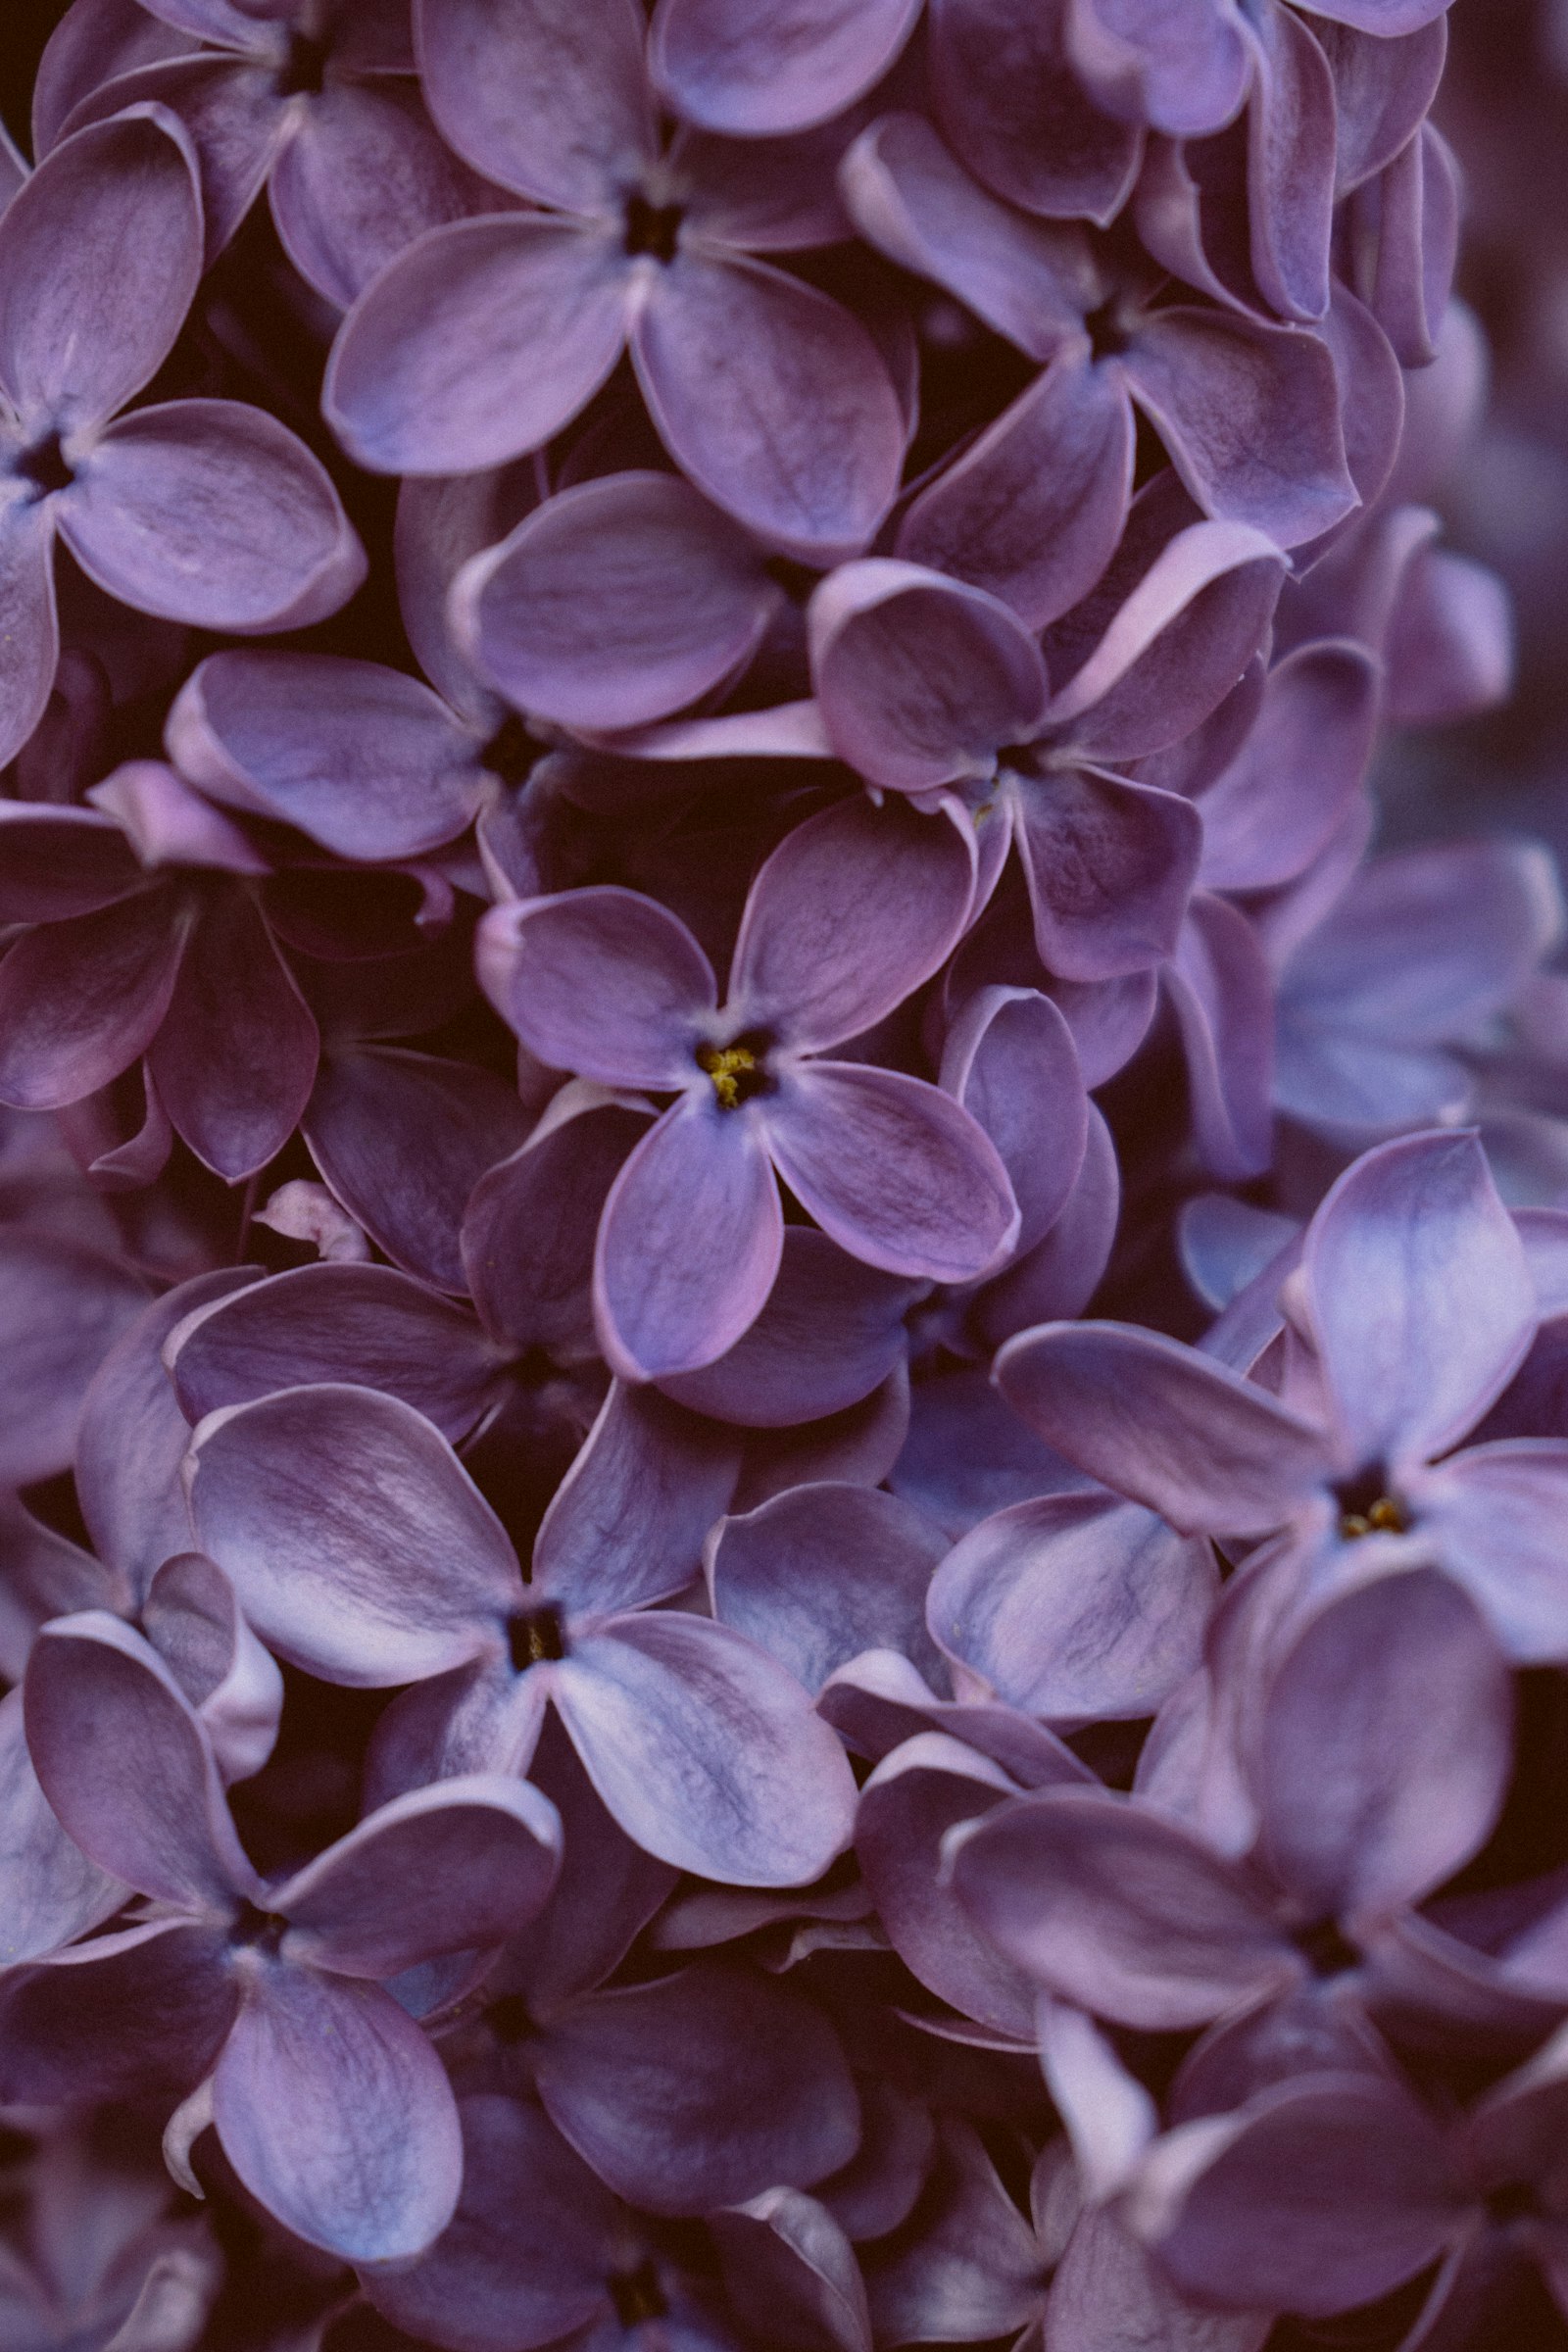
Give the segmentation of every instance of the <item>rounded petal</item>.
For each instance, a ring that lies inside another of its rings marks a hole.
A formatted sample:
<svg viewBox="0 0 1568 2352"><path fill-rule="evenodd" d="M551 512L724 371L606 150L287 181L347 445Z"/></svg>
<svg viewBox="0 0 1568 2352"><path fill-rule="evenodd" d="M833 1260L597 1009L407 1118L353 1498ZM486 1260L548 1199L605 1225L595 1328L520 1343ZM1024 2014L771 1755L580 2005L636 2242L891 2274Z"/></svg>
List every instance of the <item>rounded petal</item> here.
<svg viewBox="0 0 1568 2352"><path fill-rule="evenodd" d="M1038 775L1017 777L1018 837L1041 959L1052 973L1081 984L1116 980L1149 970L1175 951L1201 855L1201 822L1185 797L1065 762Z"/></svg>
<svg viewBox="0 0 1568 2352"><path fill-rule="evenodd" d="M326 471L293 432L266 412L238 402L199 399L135 411L103 434L59 502L59 530L85 571L114 598L156 615L240 634L302 626L336 611L363 581L368 562Z"/></svg>
<svg viewBox="0 0 1568 2352"><path fill-rule="evenodd" d="M1114 218L1133 184L1144 148L1137 125L1111 120L1089 99L1067 54L1063 8L1018 5L1018 0L935 0L929 12L932 76L937 113L954 150L996 195L1027 211L1051 218L1088 219L1104 227Z"/></svg>
<svg viewBox="0 0 1568 2352"><path fill-rule="evenodd" d="M687 1097L669 1109L627 1158L607 1200L595 1249L594 1300L602 1347L618 1377L638 1382L683 1372L713 1361L733 1346L760 1311L777 1274L782 1245L783 1215L762 1136L749 1105L732 1112L702 1097Z"/></svg>
<svg viewBox="0 0 1568 2352"><path fill-rule="evenodd" d="M760 261L683 250L648 288L631 334L631 356L652 418L670 453L699 489L764 541L808 562L821 564L858 551L871 537L896 494L906 442L903 415L891 377L870 333L840 303Z"/></svg>
<svg viewBox="0 0 1568 2352"><path fill-rule="evenodd" d="M1049 687L1038 646L1010 608L984 591L902 562L874 559L841 566L816 589L808 613L813 675L821 714L834 752L876 786L919 794L962 778L987 779L1003 747L1031 741L1044 722Z"/></svg>
<svg viewBox="0 0 1568 2352"><path fill-rule="evenodd" d="M1251 62L1240 13L1213 5L1213 0L1067 0L1066 17L1068 55L1093 96L1106 112L1125 122L1143 122L1179 139L1217 130L1238 114L1248 90Z"/></svg>
<svg viewBox="0 0 1568 2352"><path fill-rule="evenodd" d="M193 929L167 1012L149 1052L148 1065L160 1102L176 1130L203 1163L230 1182L252 1175L283 1149L306 1110L316 1079L319 1047L318 1027L252 897L240 888L213 892Z"/></svg>
<svg viewBox="0 0 1568 2352"><path fill-rule="evenodd" d="M74 1103L109 1083L137 1058L155 1035L172 999L188 929L163 890L148 890L106 908L24 933L0 960L0 1100L20 1108L44 1109Z"/></svg>
<svg viewBox="0 0 1568 2352"><path fill-rule="evenodd" d="M732 961L728 1015L771 1031L794 1052L814 1053L866 1031L905 1001L945 961L965 924L973 887L973 851L967 829L898 804L879 809L862 796L835 804L795 827L763 862L749 892Z"/></svg>
<svg viewBox="0 0 1568 2352"><path fill-rule="evenodd" d="M415 19L422 83L432 113L449 142L485 175L545 205L589 214L615 203L624 174L657 149L643 64L644 20L635 0L519 0L503 11L483 0L418 0Z"/></svg>
<svg viewBox="0 0 1568 2352"><path fill-rule="evenodd" d="M419 2028L379 1986L268 1962L252 1979L213 2079L214 2120L225 2154L245 2187L295 2235L352 2262L387 2261L416 2255L433 2242L453 2217L462 2179L463 2145L457 2108L439 2058Z"/></svg>
<svg viewBox="0 0 1568 2352"><path fill-rule="evenodd" d="M854 1255L891 1272L955 1282L973 1280L999 1261L1018 1233L1019 1213L1000 1154L977 1122L940 1090L900 1072L852 1063L808 1062L765 1103L767 1146L783 1178L823 1230Z"/></svg>
<svg viewBox="0 0 1568 2352"><path fill-rule="evenodd" d="M472 1657L491 1622L521 1597L514 1555L504 1530L439 1435L412 1406L364 1389L326 1385L293 1390L213 1414L195 1432L191 1500L198 1542L231 1578L247 1618L269 1645L326 1679L371 1688L422 1679Z"/></svg>
<svg viewBox="0 0 1568 2352"><path fill-rule="evenodd" d="M54 580L54 525L52 501L14 495L0 499L0 641L7 646L7 662L0 687L0 761L9 762L33 733L43 715L54 683L59 657L59 632ZM7 485L15 493L22 485Z"/></svg>
<svg viewBox="0 0 1568 2352"><path fill-rule="evenodd" d="M760 15L744 0L662 0L650 33L650 70L663 96L685 120L744 138L801 130L839 115L880 79L903 46L918 11L918 0L788 0Z"/></svg>
<svg viewBox="0 0 1568 2352"><path fill-rule="evenodd" d="M610 1619L573 1644L567 1659L554 1671L553 1697L595 1788L616 1821L645 1850L674 1865L729 1886L809 1885L847 1845L854 1811L855 1786L842 1747L797 1681L761 1649L725 1626L672 1611Z"/></svg>
<svg viewBox="0 0 1568 2352"><path fill-rule="evenodd" d="M0 1324L7 1336L0 1381L0 1478L8 1487L24 1487L55 1476L74 1462L83 1409L93 1381L105 1357L147 1305L147 1288L129 1266L73 1240L33 1231L18 1221L0 1229Z"/></svg>
<svg viewBox="0 0 1568 2352"><path fill-rule="evenodd" d="M349 312L333 348L323 386L323 412L348 453L370 470L418 474L465 473L495 466L541 445L576 415L609 376L623 347L629 268L615 240L569 222L507 214L457 222L428 231L378 274Z"/></svg>
<svg viewBox="0 0 1568 2352"><path fill-rule="evenodd" d="M692 1081L702 1015L716 1005L716 986L707 957L680 919L657 902L621 888L605 885L499 906L483 919L477 948L480 982L499 1010L542 1063L608 1085L671 1090Z"/></svg>
<svg viewBox="0 0 1568 2352"><path fill-rule="evenodd" d="M27 424L67 431L110 418L154 374L179 331L197 290L202 265L202 217L192 154L172 116L140 108L74 134L46 157L6 210L0 240L0 382Z"/></svg>
<svg viewBox="0 0 1568 2352"><path fill-rule="evenodd" d="M478 671L515 708L570 727L601 733L644 725L684 707L732 674L755 650L776 607L777 593L747 535L677 476L636 470L568 487L534 511L506 540L468 562L455 585L455 621Z"/></svg>
<svg viewBox="0 0 1568 2352"><path fill-rule="evenodd" d="M226 1931L166 1918L89 1938L36 1966L8 1971L0 1985L0 2093L11 2103L80 2106L163 2090L180 2098L202 2081L214 2062L235 2014L237 1989L226 1962Z"/></svg>

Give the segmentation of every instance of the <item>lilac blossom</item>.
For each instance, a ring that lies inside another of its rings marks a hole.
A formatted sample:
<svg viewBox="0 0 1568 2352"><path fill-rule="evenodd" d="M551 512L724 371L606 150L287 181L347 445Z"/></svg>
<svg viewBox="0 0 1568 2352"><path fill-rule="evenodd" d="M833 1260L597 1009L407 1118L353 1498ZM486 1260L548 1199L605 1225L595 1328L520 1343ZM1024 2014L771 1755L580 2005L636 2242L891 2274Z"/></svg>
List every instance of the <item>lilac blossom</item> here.
<svg viewBox="0 0 1568 2352"><path fill-rule="evenodd" d="M96 584L141 611L243 633L299 627L337 610L364 578L365 556L323 468L288 429L262 410L231 402L189 399L120 413L154 376L182 326L200 276L202 213L194 159L182 128L155 105L81 131L48 156L7 210L0 230L0 422L7 481L1 562L12 645L0 748L14 754L38 722L53 680L59 637L51 561L55 531ZM83 342L75 306L91 305L96 330Z"/></svg>

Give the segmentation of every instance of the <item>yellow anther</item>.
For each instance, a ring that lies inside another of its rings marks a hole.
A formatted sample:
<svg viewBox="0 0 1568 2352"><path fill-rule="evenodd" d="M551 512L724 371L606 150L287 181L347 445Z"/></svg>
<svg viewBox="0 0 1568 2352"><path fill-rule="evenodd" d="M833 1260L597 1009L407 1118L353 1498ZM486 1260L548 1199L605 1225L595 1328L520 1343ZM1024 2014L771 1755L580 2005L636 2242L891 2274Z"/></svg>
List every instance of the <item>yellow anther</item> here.
<svg viewBox="0 0 1568 2352"><path fill-rule="evenodd" d="M741 1046L722 1048L705 1044L697 1050L696 1058L699 1065L710 1078L720 1106L726 1110L738 1107L740 1100L738 1080L744 1074L754 1072L758 1069L757 1057L751 1050Z"/></svg>
<svg viewBox="0 0 1568 2352"><path fill-rule="evenodd" d="M1372 1502L1365 1513L1346 1513L1340 1521L1340 1535L1347 1540L1357 1540L1374 1532L1396 1534L1406 1533L1408 1523L1398 1503L1390 1496L1383 1496Z"/></svg>

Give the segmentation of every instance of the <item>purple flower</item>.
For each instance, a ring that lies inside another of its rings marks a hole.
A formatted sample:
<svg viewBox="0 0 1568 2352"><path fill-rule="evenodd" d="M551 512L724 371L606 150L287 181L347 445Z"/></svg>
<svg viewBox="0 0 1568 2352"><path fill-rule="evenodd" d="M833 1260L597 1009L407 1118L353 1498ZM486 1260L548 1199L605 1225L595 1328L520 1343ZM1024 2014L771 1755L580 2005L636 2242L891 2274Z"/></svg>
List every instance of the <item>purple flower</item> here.
<svg viewBox="0 0 1568 2352"><path fill-rule="evenodd" d="M506 1532L431 1425L410 1407L366 1390L326 1386L295 1390L212 1415L196 1433L191 1494L198 1539L232 1577L247 1618L270 1647L323 1678L366 1688L416 1685L381 1720L374 1770L386 1789L415 1788L454 1772L527 1770L549 1705L557 1710L606 1808L639 1845L676 1866L740 1885L808 1884L847 1842L854 1789L842 1751L792 1676L742 1636L706 1618L653 1606L692 1581L703 1529L724 1507L723 1447L706 1478L646 1494L659 1540L611 1544L604 1537L658 1461L607 1447L599 1477L565 1483L540 1534L527 1586Z"/></svg>
<svg viewBox="0 0 1568 2352"><path fill-rule="evenodd" d="M90 1614L41 1634L25 1682L29 1748L51 1803L89 1857L149 1898L151 1916L6 1980L5 2096L49 2104L147 2086L203 2096L193 2123L212 2121L239 2179L298 2235L345 2256L373 2260L417 2253L441 2231L456 2205L463 2164L457 2115L444 2071L420 2029L382 1985L436 1955L499 1943L544 1902L559 1864L559 1819L538 1791L510 1780L474 1778L393 1801L279 1886L258 1878L237 1840L200 1720L158 1656L116 1619Z"/></svg>
<svg viewBox="0 0 1568 2352"><path fill-rule="evenodd" d="M1568 1599L1557 1531L1568 1476L1568 1450L1559 1440L1504 1440L1454 1450L1505 1387L1530 1348L1541 1314L1523 1244L1497 1195L1475 1137L1439 1131L1385 1145L1356 1162L1334 1188L1310 1224L1299 1272L1284 1297L1291 1320L1282 1396L1157 1333L1115 1324L1055 1325L1021 1335L999 1357L998 1376L1013 1407L1069 1459L1189 1533L1289 1536L1270 1554L1272 1586L1353 1580L1434 1556L1476 1596L1514 1658L1555 1658L1568 1638Z"/></svg>
<svg viewBox="0 0 1568 2352"><path fill-rule="evenodd" d="M344 309L384 264L424 229L493 206L497 196L443 146L418 98L405 3L384 8L377 0L296 0L284 7L249 9L232 0L175 0L170 18L199 41L185 56L126 68L119 60L81 95L63 125L67 132L152 102L183 121L200 160L209 261L227 244L265 184L279 238L297 270L324 299Z"/></svg>
<svg viewBox="0 0 1568 2352"><path fill-rule="evenodd" d="M774 1171L841 1248L890 1272L967 1281L1001 1258L1019 1227L1005 1169L982 1130L949 1096L904 1072L818 1056L878 1021L936 968L960 932L972 892L973 853L963 822L849 801L822 812L792 832L760 868L750 893L722 1007L710 962L683 924L655 902L606 887L500 907L484 919L479 953L485 988L536 1056L606 1085L646 1089L677 1098L628 1159L605 1202L594 1287L602 1343L614 1369L634 1380L681 1372L713 1361L754 1322L778 1270L784 1226Z"/></svg>
<svg viewBox="0 0 1568 2352"><path fill-rule="evenodd" d="M58 644L52 562L54 532L102 589L141 611L240 633L296 628L337 610L363 579L367 562L324 470L290 431L263 411L228 401L185 400L117 414L153 378L182 326L202 271L202 213L194 159L183 129L164 109L143 107L73 136L42 163L0 220L0 575L11 654L0 710L0 758L10 758L37 724L53 681Z"/></svg>
<svg viewBox="0 0 1568 2352"><path fill-rule="evenodd" d="M906 438L895 389L870 335L846 309L754 255L820 245L845 235L832 186L835 137L764 150L683 131L663 150L647 78L642 15L624 0L596 0L567 26L534 0L521 0L504 19L472 0L444 0L416 17L424 91L438 124L474 169L547 212L485 218L431 231L374 281L351 311L328 367L324 408L352 455L379 469L443 474L493 466L545 442L582 409L628 348L650 414L672 455L698 487L774 546L817 561L863 546L893 501Z"/></svg>

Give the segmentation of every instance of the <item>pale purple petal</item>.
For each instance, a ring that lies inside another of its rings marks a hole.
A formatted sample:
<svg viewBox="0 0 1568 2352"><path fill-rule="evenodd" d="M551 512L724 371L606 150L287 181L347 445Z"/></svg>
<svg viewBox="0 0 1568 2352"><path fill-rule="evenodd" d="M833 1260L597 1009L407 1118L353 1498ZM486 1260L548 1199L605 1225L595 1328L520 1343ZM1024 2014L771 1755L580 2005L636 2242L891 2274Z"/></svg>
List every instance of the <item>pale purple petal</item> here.
<svg viewBox="0 0 1568 2352"><path fill-rule="evenodd" d="M683 922L657 902L617 887L597 887L498 907L485 918L478 942L479 976L487 994L541 1062L608 1085L673 1089L692 1081L703 1015L712 1010L717 997L711 967Z"/></svg>
<svg viewBox="0 0 1568 2352"><path fill-rule="evenodd" d="M0 1318L6 1337L0 1381L0 1481L19 1488L53 1477L73 1463L89 1387L107 1353L147 1306L147 1287L130 1266L72 1239L35 1232L17 1222L0 1230Z"/></svg>
<svg viewBox="0 0 1568 2352"><path fill-rule="evenodd" d="M1523 1250L1474 1135L1438 1132L1399 1140L1364 1156L1336 1185L1309 1229L1303 1265L1314 1334L1352 1467L1380 1459L1414 1460L1446 1448L1476 1421L1516 1370L1534 1332L1538 1312Z"/></svg>
<svg viewBox="0 0 1568 2352"><path fill-rule="evenodd" d="M898 54L918 13L918 0L784 0L760 16L743 0L661 0L650 33L649 68L663 97L688 121L743 138L805 129L842 112L878 80Z"/></svg>
<svg viewBox="0 0 1568 2352"><path fill-rule="evenodd" d="M514 1555L503 1529L433 1427L409 1405L370 1391L328 1385L298 1389L212 1415L196 1433L191 1499L198 1542L232 1579L246 1616L270 1645L327 1678L371 1687L421 1679L472 1657L492 1620L521 1599Z"/></svg>
<svg viewBox="0 0 1568 2352"><path fill-rule="evenodd" d="M12 481L0 506L0 637L8 647L6 673L0 688L0 760L9 761L30 737L44 712L54 682L59 655L59 632L54 584L52 501L30 499L24 485Z"/></svg>
<svg viewBox="0 0 1568 2352"><path fill-rule="evenodd" d="M1201 853L1201 823L1192 804L1179 795L1067 763L1015 779L1019 844L1033 910L1036 946L1050 972L1082 983L1113 980L1146 971L1174 952Z"/></svg>
<svg viewBox="0 0 1568 2352"><path fill-rule="evenodd" d="M1069 62L1064 37L1064 10L1057 6L1019 7L1016 0L936 0L929 12L931 69L937 113L956 152L997 196L1045 217L1086 218L1105 226L1120 209L1137 172L1143 146L1136 125L1112 122L1089 101Z"/></svg>
<svg viewBox="0 0 1568 2352"><path fill-rule="evenodd" d="M1002 1351L995 1374L1004 1396L1045 1440L1109 1487L1157 1510L1183 1533L1263 1533L1279 1525L1320 1489L1330 1467L1327 1439L1263 1390L1159 1333L1129 1325L1057 1323L1021 1335Z"/></svg>
<svg viewBox="0 0 1568 2352"><path fill-rule="evenodd" d="M1377 715L1378 679L1375 665L1364 650L1348 641L1300 646L1269 673L1260 711L1238 756L1199 798L1204 835L1201 881L1212 890L1265 889L1295 878L1326 848L1365 777Z"/></svg>
<svg viewBox="0 0 1568 2352"><path fill-rule="evenodd" d="M1272 1153L1274 1032L1271 975L1255 934L1241 912L1226 901L1200 891L1193 900L1176 951L1162 977L1182 1034L1187 1062L1194 1140L1205 1168L1229 1182L1255 1176L1268 1167Z"/></svg>
<svg viewBox="0 0 1568 2352"><path fill-rule="evenodd" d="M612 372L624 341L630 266L610 233L551 219L507 215L461 221L427 231L380 273L350 310L333 349L323 387L323 412L350 455L375 471L426 474L460 473L497 465L542 444L579 412Z"/></svg>
<svg viewBox="0 0 1568 2352"><path fill-rule="evenodd" d="M153 1577L141 1611L143 1631L201 1718L224 1785L250 1778L269 1761L276 1740L284 1694L280 1669L241 1617L228 1578L203 1555L186 1550L164 1561Z"/></svg>
<svg viewBox="0 0 1568 2352"><path fill-rule="evenodd" d="M591 214L614 203L622 175L656 148L652 110L643 73L643 17L634 0L525 0L502 12L480 0L419 0L416 15L418 54L426 101L447 138L480 172L546 205Z"/></svg>
<svg viewBox="0 0 1568 2352"><path fill-rule="evenodd" d="M673 1375L711 1362L732 1347L760 1313L776 1278L782 1245L783 1217L762 1133L749 1105L727 1112L713 1098L690 1097L672 1106L632 1152L608 1197L595 1250L594 1298L601 1342L618 1377L635 1381Z"/></svg>
<svg viewBox="0 0 1568 2352"><path fill-rule="evenodd" d="M0 1801L5 1830L0 1840L0 1964L8 1970L21 1963L44 1957L110 1918L126 1899L127 1887L92 1863L67 1833L41 1789L25 1744L23 1691L13 1689L0 1703Z"/></svg>
<svg viewBox="0 0 1568 2352"><path fill-rule="evenodd" d="M1250 261L1256 283L1269 305L1285 318L1309 321L1321 318L1330 305L1329 271L1337 157L1336 88L1322 51L1308 29L1289 8L1261 9L1250 23L1256 49L1253 91L1247 117Z"/></svg>
<svg viewBox="0 0 1568 2352"><path fill-rule="evenodd" d="M968 832L943 815L920 815L901 803L880 809L861 795L826 808L793 829L760 866L748 896L732 961L727 1016L772 1030L794 1052L816 1053L868 1030L911 995L945 960L966 922L973 884L973 852Z"/></svg>
<svg viewBox="0 0 1568 2352"><path fill-rule="evenodd" d="M250 1983L214 2077L214 2120L224 2151L244 2186L296 2236L348 2260L383 2261L416 2255L440 2235L456 2206L462 2175L462 2137L456 2106L440 2059L416 2024L380 1987L264 1961Z"/></svg>
<svg viewBox="0 0 1568 2352"><path fill-rule="evenodd" d="M1217 130L1238 113L1247 90L1251 63L1239 18L1205 0L1068 0L1066 15L1068 55L1098 103L1121 121L1144 122L1178 138Z"/></svg>
<svg viewBox="0 0 1568 2352"><path fill-rule="evenodd" d="M1356 28L1352 22L1322 21L1323 11L1312 31L1327 58L1334 77L1338 139L1336 193L1343 196L1386 168L1403 148L1427 115L1441 79L1446 49L1446 18L1432 11L1425 25L1384 34L1381 26Z"/></svg>
<svg viewBox="0 0 1568 2352"><path fill-rule="evenodd" d="M1118 2343L1158 2345L1162 2352L1259 2352L1273 2325L1273 2313L1222 2313L1188 2301L1173 2288L1159 2268L1108 2211L1088 2212L1077 2225L1053 2282L1045 2313L1052 2352L1108 2352Z"/></svg>
<svg viewBox="0 0 1568 2352"><path fill-rule="evenodd" d="M700 490L766 542L809 562L823 563L863 548L894 501L906 437L897 392L871 335L844 307L806 283L756 260L685 249L653 282L631 331L631 356L649 411L669 452Z"/></svg>
<svg viewBox="0 0 1568 2352"><path fill-rule="evenodd" d="M994 988L978 990L958 1011L944 1044L939 1081L988 1133L1005 1166L1020 1212L1020 1228L1014 1247L1019 1255L1033 1249L1063 1210L1082 1166L1088 1132L1088 1102L1070 1031L1054 1004L1034 990Z"/></svg>
<svg viewBox="0 0 1568 2352"><path fill-rule="evenodd" d="M878 1489L823 1482L794 1487L746 1515L720 1520L710 1547L709 1578L715 1617L772 1653L813 1694L836 1668L868 1648L900 1650L930 1675L938 1664L925 1625L926 1590L947 1545L946 1534L911 1505Z"/></svg>
<svg viewBox="0 0 1568 2352"><path fill-rule="evenodd" d="M564 1664L552 1670L554 1699L602 1800L630 1837L658 1858L729 1885L809 1885L848 1842L856 1793L843 1749L795 1679L751 1642L708 1619L658 1611L604 1621L600 1630L575 1642Z"/></svg>
<svg viewBox="0 0 1568 2352"><path fill-rule="evenodd" d="M550 1503L535 1541L530 1589L560 1600L576 1614L634 1609L670 1596L693 1583L701 1568L704 1541L730 1501L742 1458L739 1436L704 1421L649 1389L629 1389L615 1381L589 1435Z"/></svg>
<svg viewBox="0 0 1568 2352"><path fill-rule="evenodd" d="M1563 1657L1568 1640L1568 1594L1563 1576L1562 1526L1568 1495L1568 1448L1561 1441L1521 1439L1474 1446L1413 1479L1411 1495L1423 1534L1433 1543L1442 1565L1470 1592L1510 1657L1523 1664Z"/></svg>

